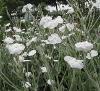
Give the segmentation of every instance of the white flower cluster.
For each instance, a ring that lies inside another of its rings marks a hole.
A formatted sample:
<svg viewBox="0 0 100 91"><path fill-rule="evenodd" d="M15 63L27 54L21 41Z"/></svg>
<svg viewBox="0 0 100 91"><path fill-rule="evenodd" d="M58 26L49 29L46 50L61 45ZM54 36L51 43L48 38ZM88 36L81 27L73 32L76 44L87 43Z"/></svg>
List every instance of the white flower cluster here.
<svg viewBox="0 0 100 91"><path fill-rule="evenodd" d="M62 41L58 34L54 33L55 34L51 34L48 38L48 44L57 44L62 42Z"/></svg>
<svg viewBox="0 0 100 91"><path fill-rule="evenodd" d="M32 10L33 5L29 3L30 4L28 4L24 6L23 6L22 11L24 14L27 10L28 9L29 11L33 11Z"/></svg>
<svg viewBox="0 0 100 91"><path fill-rule="evenodd" d="M47 44L54 44L52 45L58 44L62 42L62 40L58 34L56 33L51 34L50 37L49 35L47 40L41 40L41 42L43 42ZM55 47L55 46L54 45L54 47Z"/></svg>
<svg viewBox="0 0 100 91"><path fill-rule="evenodd" d="M22 32L22 30L21 29L17 27L13 27L14 32L17 33ZM9 32L13 30L10 28L8 29L6 29L5 32Z"/></svg>
<svg viewBox="0 0 100 91"><path fill-rule="evenodd" d="M7 44L11 44L15 41L10 37L7 37L2 41L5 41L3 42Z"/></svg>
<svg viewBox="0 0 100 91"><path fill-rule="evenodd" d="M98 56L98 52L96 50L92 50L88 53L87 54L86 58L88 59L92 59L94 57Z"/></svg>
<svg viewBox="0 0 100 91"><path fill-rule="evenodd" d="M70 31L74 29L75 27L76 26L72 23L73 24L70 23L68 23L64 25L59 28L59 31L64 32L66 28Z"/></svg>
<svg viewBox="0 0 100 91"><path fill-rule="evenodd" d="M15 27L13 27L14 31L17 32L21 32L23 31L19 28Z"/></svg>
<svg viewBox="0 0 100 91"><path fill-rule="evenodd" d="M46 17L42 17L40 21L40 26L43 26L45 28L53 29L59 25L57 24L62 24L63 22L63 18L62 20L61 16L56 17L58 18L52 19L52 17L48 16L44 16Z"/></svg>
<svg viewBox="0 0 100 91"><path fill-rule="evenodd" d="M69 56L65 56L64 59L71 67L72 68L82 69L84 67L83 60L77 60L76 58Z"/></svg>
<svg viewBox="0 0 100 91"><path fill-rule="evenodd" d="M92 2L93 7L95 7L99 9L100 9L100 0L96 0L96 2L94 3Z"/></svg>
<svg viewBox="0 0 100 91"><path fill-rule="evenodd" d="M76 50L80 51L84 51L85 52L89 51L93 48L93 44L87 41L82 41L84 42L79 42L75 44L75 46Z"/></svg>
<svg viewBox="0 0 100 91"><path fill-rule="evenodd" d="M67 10L68 12L66 13L73 13L74 11L74 9L68 5L63 4L59 4L59 6L58 4L56 8L56 6L51 6L49 5L45 7L46 10L50 12L53 12L59 10L57 11Z"/></svg>
<svg viewBox="0 0 100 91"><path fill-rule="evenodd" d="M16 54L14 55L20 54L21 54L21 53L25 48L25 46L23 44L15 43L13 44L6 45L6 48L9 50L10 54Z"/></svg>
<svg viewBox="0 0 100 91"><path fill-rule="evenodd" d="M48 85L53 85L54 84L54 80L48 79L47 82Z"/></svg>
<svg viewBox="0 0 100 91"><path fill-rule="evenodd" d="M6 47L8 50L10 54L14 54L17 55L22 53L22 52L25 48L25 46L21 43L16 43L17 42L22 42L22 37L21 39L20 35L16 34L14 36L13 34L11 39L11 37L7 37L3 40L6 45ZM16 33L22 32L22 30L20 28L14 27L13 28L15 32ZM10 32L11 30L11 28L10 28L5 31L6 32ZM9 26L11 24L9 23L5 26ZM15 43L14 43L14 42L15 42Z"/></svg>
<svg viewBox="0 0 100 91"><path fill-rule="evenodd" d="M92 59L94 57L98 56L98 52L96 50L92 50L93 48L93 44L87 41L83 41L85 42L79 42L75 44L75 46L76 50L81 51L88 52L86 58L88 59Z"/></svg>

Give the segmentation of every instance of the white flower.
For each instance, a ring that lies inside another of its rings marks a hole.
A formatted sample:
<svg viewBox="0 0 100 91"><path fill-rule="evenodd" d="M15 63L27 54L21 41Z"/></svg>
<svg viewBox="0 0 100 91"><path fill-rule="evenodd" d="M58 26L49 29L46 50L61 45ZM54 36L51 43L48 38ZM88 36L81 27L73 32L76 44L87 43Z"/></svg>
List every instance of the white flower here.
<svg viewBox="0 0 100 91"><path fill-rule="evenodd" d="M36 50L31 50L28 54L28 56L32 56L36 54Z"/></svg>
<svg viewBox="0 0 100 91"><path fill-rule="evenodd" d="M25 51L22 55L22 56L27 57L28 53L26 52Z"/></svg>
<svg viewBox="0 0 100 91"><path fill-rule="evenodd" d="M66 28L66 26L64 25L58 29L60 30L58 31L64 32Z"/></svg>
<svg viewBox="0 0 100 91"><path fill-rule="evenodd" d="M70 14L74 13L74 9L71 7L69 7L67 14Z"/></svg>
<svg viewBox="0 0 100 91"><path fill-rule="evenodd" d="M56 20L52 20L48 22L43 25L44 29L45 28L53 29L58 26L58 22L54 21Z"/></svg>
<svg viewBox="0 0 100 91"><path fill-rule="evenodd" d="M70 31L74 29L75 27L73 23L71 24L72 23L68 23L59 28L59 31L64 32L66 28L66 26L69 31Z"/></svg>
<svg viewBox="0 0 100 91"><path fill-rule="evenodd" d="M93 58L94 57L98 56L98 52L95 50L91 50L89 54L88 52L86 58L89 59Z"/></svg>
<svg viewBox="0 0 100 91"><path fill-rule="evenodd" d="M87 53L86 57L87 59L91 59L92 58L90 54L91 53Z"/></svg>
<svg viewBox="0 0 100 91"><path fill-rule="evenodd" d="M58 24L64 23L63 22L63 18L62 20L61 16L59 16L54 19L50 21L45 24L44 23L44 28L54 29L54 28L58 26Z"/></svg>
<svg viewBox="0 0 100 91"><path fill-rule="evenodd" d="M54 80L48 79L47 82L47 84L52 85L54 84Z"/></svg>
<svg viewBox="0 0 100 91"><path fill-rule="evenodd" d="M50 12L58 11L57 10L55 6L51 6L49 5L45 7L46 10Z"/></svg>
<svg viewBox="0 0 100 91"><path fill-rule="evenodd" d="M8 23L5 25L6 27L10 26L10 23Z"/></svg>
<svg viewBox="0 0 100 91"><path fill-rule="evenodd" d="M18 35L13 35L14 38L15 36L15 40L18 41L22 41L22 38Z"/></svg>
<svg viewBox="0 0 100 91"><path fill-rule="evenodd" d="M23 85L27 88L31 87L31 84L28 82L27 82Z"/></svg>
<svg viewBox="0 0 100 91"><path fill-rule="evenodd" d="M12 44L14 41L12 38L8 37L7 36L4 40L3 39L4 43L8 44Z"/></svg>
<svg viewBox="0 0 100 91"><path fill-rule="evenodd" d="M47 23L52 20L52 17L48 16L44 16L46 17L42 17L40 21L40 25L42 26L46 24Z"/></svg>
<svg viewBox="0 0 100 91"><path fill-rule="evenodd" d="M84 42L79 42L75 44L75 46L76 50L80 51L84 51L85 52L89 51L93 48L93 44L87 41L82 41Z"/></svg>
<svg viewBox="0 0 100 91"><path fill-rule="evenodd" d="M95 50L91 50L90 55L91 53L91 57L93 57L98 56L98 52Z"/></svg>
<svg viewBox="0 0 100 91"><path fill-rule="evenodd" d="M63 22L63 18L62 20L61 16L59 16L54 19L51 18L53 17L47 16L43 17L42 18L40 21L40 25L44 27L45 28L53 29L58 26L58 24L64 23Z"/></svg>
<svg viewBox="0 0 100 91"><path fill-rule="evenodd" d="M58 10L59 11L67 10L69 14L70 13L73 13L74 11L74 9L68 5L63 4L59 4L59 6L57 3L57 8L56 10L56 6L51 6L49 5L45 7L46 10L50 12L53 12Z"/></svg>
<svg viewBox="0 0 100 91"><path fill-rule="evenodd" d="M29 3L30 4L28 4L24 6L23 7L22 11L24 14L27 10L28 8L29 11L33 11L32 10L33 5Z"/></svg>
<svg viewBox="0 0 100 91"><path fill-rule="evenodd" d="M47 72L47 68L45 67L41 67L41 69L43 73Z"/></svg>
<svg viewBox="0 0 100 91"><path fill-rule="evenodd" d="M23 30L19 29L21 28L13 27L14 31L17 32L21 32Z"/></svg>
<svg viewBox="0 0 100 91"><path fill-rule="evenodd" d="M67 23L66 25L69 31L73 30L75 27L73 23L71 24L72 23Z"/></svg>
<svg viewBox="0 0 100 91"><path fill-rule="evenodd" d="M76 58L69 56L65 56L64 59L71 67L72 68L82 69L84 67L83 60L77 60Z"/></svg>
<svg viewBox="0 0 100 91"><path fill-rule="evenodd" d="M58 5L58 9L59 11L66 10L68 11L67 14L70 14L74 12L74 9L67 4L68 5L63 4L59 4L61 5Z"/></svg>
<svg viewBox="0 0 100 91"><path fill-rule="evenodd" d="M99 9L100 9L100 0L96 0L96 2L94 4L92 1L93 6Z"/></svg>
<svg viewBox="0 0 100 91"><path fill-rule="evenodd" d="M30 72L26 72L25 75L27 77L31 76L33 74Z"/></svg>
<svg viewBox="0 0 100 91"><path fill-rule="evenodd" d="M62 42L62 41L58 34L54 33L55 34L50 34L52 35L48 37L48 40L49 44L57 44Z"/></svg>
<svg viewBox="0 0 100 91"><path fill-rule="evenodd" d="M20 54L25 48L26 47L22 44L15 43L15 44L6 45L6 48L9 50L10 54Z"/></svg>
<svg viewBox="0 0 100 91"><path fill-rule="evenodd" d="M63 21L63 20L61 16L59 16L53 20L59 24L61 23L62 25Z"/></svg>
<svg viewBox="0 0 100 91"><path fill-rule="evenodd" d="M21 54L19 57L19 61L21 62L24 61L24 58Z"/></svg>
<svg viewBox="0 0 100 91"><path fill-rule="evenodd" d="M34 37L26 43L26 46L30 46L32 42L36 42L37 41L37 37Z"/></svg>

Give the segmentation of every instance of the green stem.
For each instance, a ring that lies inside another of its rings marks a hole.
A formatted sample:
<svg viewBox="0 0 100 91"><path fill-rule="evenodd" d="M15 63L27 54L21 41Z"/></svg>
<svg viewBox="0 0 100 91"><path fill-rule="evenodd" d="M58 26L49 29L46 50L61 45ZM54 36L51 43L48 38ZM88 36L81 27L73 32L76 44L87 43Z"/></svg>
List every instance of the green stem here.
<svg viewBox="0 0 100 91"><path fill-rule="evenodd" d="M73 70L73 75L70 88L69 91L73 91L74 81L75 83L75 70Z"/></svg>

